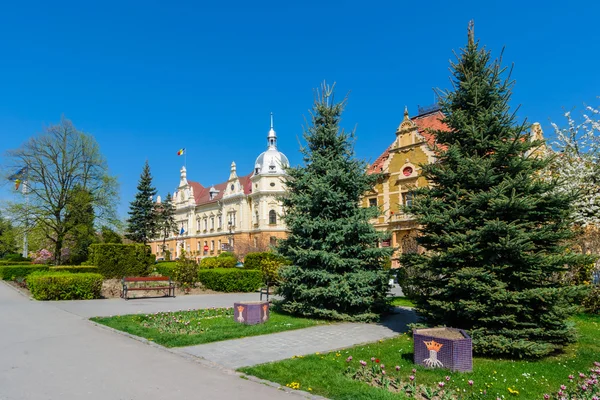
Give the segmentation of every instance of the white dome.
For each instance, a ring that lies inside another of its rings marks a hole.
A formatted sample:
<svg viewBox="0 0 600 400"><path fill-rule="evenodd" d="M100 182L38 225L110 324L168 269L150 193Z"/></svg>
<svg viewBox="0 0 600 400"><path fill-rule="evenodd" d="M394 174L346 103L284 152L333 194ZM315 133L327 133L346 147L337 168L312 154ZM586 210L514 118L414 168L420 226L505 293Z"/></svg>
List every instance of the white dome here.
<svg viewBox="0 0 600 400"><path fill-rule="evenodd" d="M265 174L285 174L285 168L289 167L289 161L287 157L277 149L277 138L276 133L273 127L273 116L271 112L271 126L267 136L268 144L268 149L259 155L255 163L254 175Z"/></svg>
<svg viewBox="0 0 600 400"><path fill-rule="evenodd" d="M254 175L263 174L281 174L285 173L285 168L289 167L289 161L287 157L281 152L276 149L276 147L270 147L268 150L260 154L257 159L255 165Z"/></svg>

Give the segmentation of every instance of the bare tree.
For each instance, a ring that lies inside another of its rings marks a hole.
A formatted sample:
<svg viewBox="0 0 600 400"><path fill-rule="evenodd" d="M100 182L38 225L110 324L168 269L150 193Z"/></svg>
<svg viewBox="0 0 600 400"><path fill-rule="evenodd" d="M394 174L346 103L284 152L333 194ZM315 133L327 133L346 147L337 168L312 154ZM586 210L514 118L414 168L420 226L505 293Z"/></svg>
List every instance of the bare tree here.
<svg viewBox="0 0 600 400"><path fill-rule="evenodd" d="M49 126L39 135L29 139L20 148L8 151L7 155L11 161L10 171L25 168L26 174L24 178L26 185L25 192L28 199L22 198L20 202L11 204L9 209L15 218L20 220L22 226L36 226L42 229L45 235L54 244L54 261L59 262L64 242L72 227L67 218L68 206L73 202L77 187L89 192L97 222L112 224L117 220L115 206L118 199L118 185L115 177L110 176L107 164L94 137L77 130L70 120L63 117L59 124Z"/></svg>

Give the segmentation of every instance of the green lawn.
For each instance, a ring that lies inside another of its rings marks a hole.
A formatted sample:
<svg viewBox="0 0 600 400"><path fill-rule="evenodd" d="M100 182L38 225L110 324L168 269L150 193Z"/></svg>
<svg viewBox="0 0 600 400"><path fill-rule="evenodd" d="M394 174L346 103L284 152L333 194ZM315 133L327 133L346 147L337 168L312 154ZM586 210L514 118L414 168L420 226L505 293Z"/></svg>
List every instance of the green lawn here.
<svg viewBox="0 0 600 400"><path fill-rule="evenodd" d="M91 320L118 330L142 337L167 347L181 347L250 336L254 336L308 327L320 324L325 324L329 322L303 318L294 317L271 311L269 319L265 324L249 325L240 324L233 321L233 308L213 309L215 308L189 311L167 312L152 314L143 314L107 317L95 317Z"/></svg>
<svg viewBox="0 0 600 400"><path fill-rule="evenodd" d="M414 303L410 300L405 297L394 297L391 304L393 305L391 306L410 307L414 307Z"/></svg>
<svg viewBox="0 0 600 400"><path fill-rule="evenodd" d="M535 362L474 358L474 373L452 373L446 370L429 370L416 366L416 381L420 384L435 386L449 376L451 377L445 388L458 389L464 393L486 391L487 395L479 397L491 399L517 397L524 399L541 399L545 393L554 394L559 390L561 384L567 384L569 374L586 373L595 361L600 361L600 316L580 315L573 318L577 326L580 336L578 343L571 346L563 354ZM336 353L316 354L253 367L241 368L242 372L275 382L285 386L294 382L300 385L299 389L334 399L397 399L403 397L348 378L343 374L349 364L357 368L361 359L371 364L371 357L378 358L391 376L399 376L406 381L413 370L413 340L405 334L396 338L344 350ZM350 356L354 357L349 363L345 360ZM509 393L508 387L519 393ZM471 388L468 383L469 379L474 382ZM395 366L400 366L400 371L396 373Z"/></svg>

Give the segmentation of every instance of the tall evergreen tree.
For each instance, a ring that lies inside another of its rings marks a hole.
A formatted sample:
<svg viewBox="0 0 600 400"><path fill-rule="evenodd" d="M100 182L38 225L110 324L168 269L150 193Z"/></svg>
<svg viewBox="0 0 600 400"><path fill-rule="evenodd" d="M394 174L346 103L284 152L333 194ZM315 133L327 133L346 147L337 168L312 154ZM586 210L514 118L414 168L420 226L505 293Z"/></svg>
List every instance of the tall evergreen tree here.
<svg viewBox="0 0 600 400"><path fill-rule="evenodd" d="M159 205L157 205L158 209L158 229L159 233L163 236L163 243L162 245L163 253L166 249L166 239L173 233L177 231L177 225L175 219L175 207L173 204L171 193L167 193L165 200Z"/></svg>
<svg viewBox="0 0 600 400"><path fill-rule="evenodd" d="M153 197L157 194L157 190L152 185L152 178L148 161L146 162L137 187L137 191L134 201L130 203L130 210L128 213L130 217L127 222L127 232L125 235L127 238L136 242L145 244L157 234L157 214L155 210Z"/></svg>
<svg viewBox="0 0 600 400"><path fill-rule="evenodd" d="M566 251L565 242L572 237L570 222L572 194L555 190L558 182L545 171L551 160L533 152L544 143L530 140L526 125L517 123L509 110L512 83L498 61L490 61L490 53L476 43L470 26L468 44L452 65L453 91L443 93L441 104L449 131L434 131L439 146L437 163L423 166L423 174L432 186L417 190L411 212L422 226L418 243L428 251L423 254L404 255L402 265L419 272L408 283L418 288L417 309L431 324L465 328L471 332L475 352L489 355L515 357L541 357L558 349L574 339L574 330L566 321L573 311L569 301L570 288L562 287L559 277L569 264L581 262L581 256Z"/></svg>
<svg viewBox="0 0 600 400"><path fill-rule="evenodd" d="M303 135L308 145L302 149L305 165L289 169L288 194L283 200L285 222L289 230L288 239L279 242L278 252L291 260L293 265L281 271L282 282L278 290L284 299L278 305L284 310L293 314L347 320L375 320L387 306L388 276L383 266L391 255L392 249L377 247L381 236L368 221L378 212L372 208L361 208L360 203L362 195L373 188L378 176L366 174L366 164L354 157L353 143L354 132L348 133L340 129L339 123L346 101L334 102L333 88L323 84L315 100L312 115L312 124Z"/></svg>

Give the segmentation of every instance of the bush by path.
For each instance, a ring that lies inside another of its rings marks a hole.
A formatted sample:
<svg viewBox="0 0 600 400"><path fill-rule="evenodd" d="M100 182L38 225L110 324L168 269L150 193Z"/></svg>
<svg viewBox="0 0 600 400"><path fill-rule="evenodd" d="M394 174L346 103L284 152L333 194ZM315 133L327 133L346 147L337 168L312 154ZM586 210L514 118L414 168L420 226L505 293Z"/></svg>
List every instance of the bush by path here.
<svg viewBox="0 0 600 400"><path fill-rule="evenodd" d="M64 300L87 299L95 299L100 298L103 280L102 275L95 273L44 272L40 271L30 274L27 278L27 285L33 297L37 300Z"/></svg>
<svg viewBox="0 0 600 400"><path fill-rule="evenodd" d="M261 271L232 268L228 269L201 269L199 272L199 280L206 288L220 292L252 292L258 290L262 284L262 275Z"/></svg>

